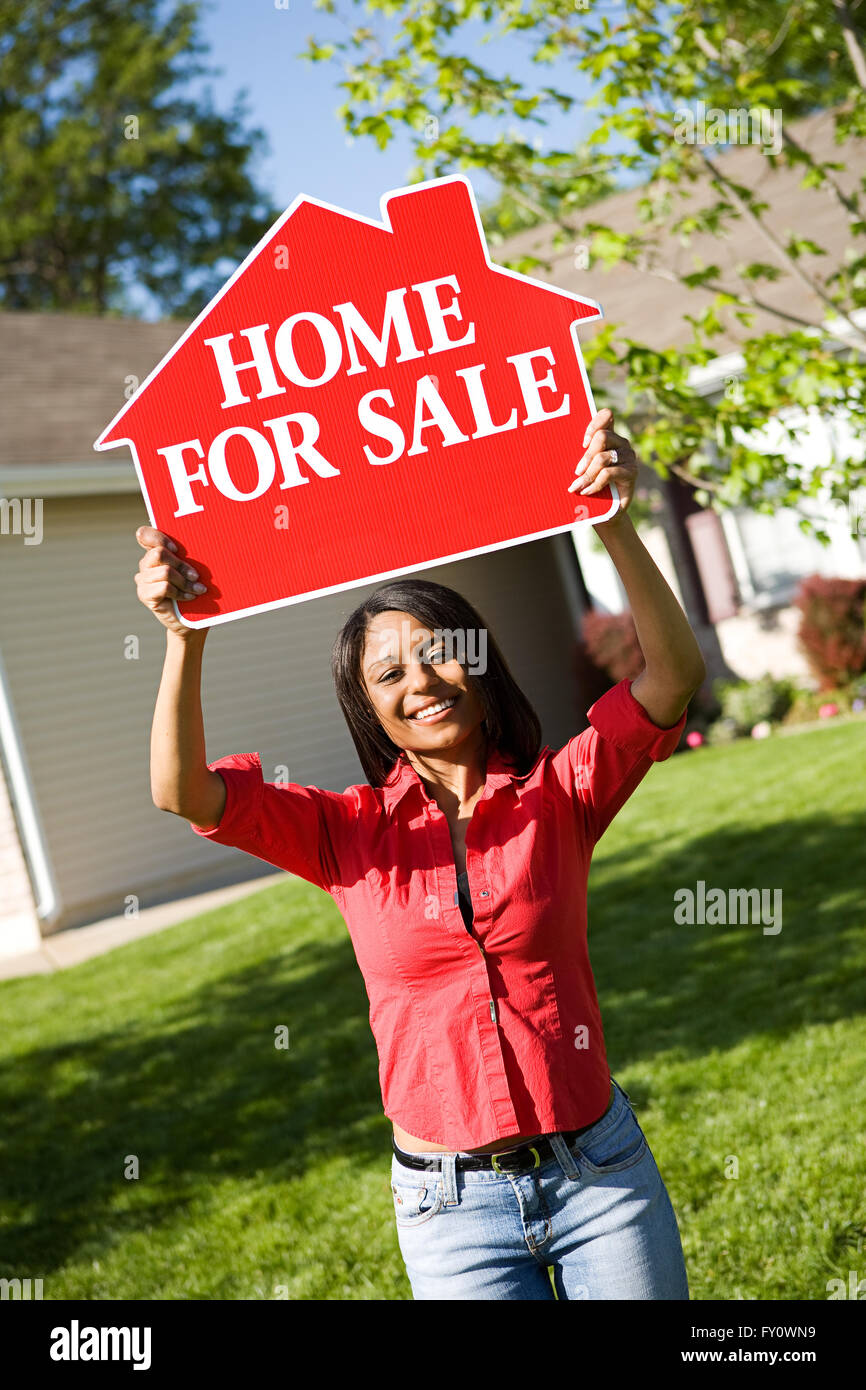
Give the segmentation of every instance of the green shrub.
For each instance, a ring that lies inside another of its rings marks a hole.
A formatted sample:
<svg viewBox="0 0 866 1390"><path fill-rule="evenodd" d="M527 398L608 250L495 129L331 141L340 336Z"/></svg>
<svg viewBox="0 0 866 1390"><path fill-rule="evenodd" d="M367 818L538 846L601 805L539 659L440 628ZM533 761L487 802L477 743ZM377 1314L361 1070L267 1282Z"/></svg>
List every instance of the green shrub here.
<svg viewBox="0 0 866 1390"><path fill-rule="evenodd" d="M706 736L709 744L713 745L731 742L738 736L738 728L731 718L719 718L708 728Z"/></svg>
<svg viewBox="0 0 866 1390"><path fill-rule="evenodd" d="M795 697L783 720L786 725L811 722L820 719L819 710L822 705L833 703L837 705L840 714L848 714L852 712L852 703L858 693L862 699L866 688L861 679L841 688L813 691L799 688L795 693Z"/></svg>
<svg viewBox="0 0 866 1390"><path fill-rule="evenodd" d="M793 704L797 691L793 680L766 675L755 681L726 682L718 680L713 683L714 692L721 706L720 720L729 720L738 734L748 734L754 725L762 721L778 722L785 716Z"/></svg>

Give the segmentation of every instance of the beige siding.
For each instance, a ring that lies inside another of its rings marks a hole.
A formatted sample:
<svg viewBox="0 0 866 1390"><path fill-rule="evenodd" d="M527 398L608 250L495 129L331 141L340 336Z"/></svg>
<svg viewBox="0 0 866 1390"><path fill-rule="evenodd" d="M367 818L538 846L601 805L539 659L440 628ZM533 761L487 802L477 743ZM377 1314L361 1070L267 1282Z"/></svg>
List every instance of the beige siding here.
<svg viewBox="0 0 866 1390"><path fill-rule="evenodd" d="M205 886L273 871L255 859L200 840L183 821L153 808L149 790L149 731L164 649L164 631L138 602L132 577L140 555L133 531L147 517L137 496L44 499L44 542L34 547L8 536L0 547L0 644L62 909L57 928L121 912L129 895L146 907L182 886ZM375 585L368 585L215 628L205 650L204 706L209 760L231 752L258 751L270 780L278 763L288 765L290 780L339 790L364 778L333 690L329 663L332 640L347 615ZM426 576L454 586L478 606L542 720L545 741L557 746L584 724L572 673L573 637L551 543L545 540L425 571ZM124 647L130 636L139 640L139 659L125 659Z"/></svg>

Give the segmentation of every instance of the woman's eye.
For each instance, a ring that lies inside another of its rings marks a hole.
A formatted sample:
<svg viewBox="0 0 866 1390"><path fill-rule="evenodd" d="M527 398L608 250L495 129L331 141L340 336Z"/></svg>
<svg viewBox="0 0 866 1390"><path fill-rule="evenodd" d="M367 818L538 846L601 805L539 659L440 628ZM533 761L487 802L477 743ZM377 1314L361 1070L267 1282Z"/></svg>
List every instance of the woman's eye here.
<svg viewBox="0 0 866 1390"><path fill-rule="evenodd" d="M448 660L448 655L443 643L429 650L426 655L422 656L423 661L439 664ZM391 676L395 675L399 676L400 672L400 668L391 668L380 677L379 684L390 680Z"/></svg>

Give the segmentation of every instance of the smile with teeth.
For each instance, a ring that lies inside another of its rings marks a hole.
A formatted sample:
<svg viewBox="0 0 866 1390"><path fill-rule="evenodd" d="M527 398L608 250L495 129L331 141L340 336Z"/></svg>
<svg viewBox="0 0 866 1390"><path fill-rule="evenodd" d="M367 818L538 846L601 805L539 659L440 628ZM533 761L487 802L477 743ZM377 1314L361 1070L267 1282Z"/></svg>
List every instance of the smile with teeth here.
<svg viewBox="0 0 866 1390"><path fill-rule="evenodd" d="M432 718L449 709L456 703L456 697L439 702L409 716L410 720L421 721Z"/></svg>

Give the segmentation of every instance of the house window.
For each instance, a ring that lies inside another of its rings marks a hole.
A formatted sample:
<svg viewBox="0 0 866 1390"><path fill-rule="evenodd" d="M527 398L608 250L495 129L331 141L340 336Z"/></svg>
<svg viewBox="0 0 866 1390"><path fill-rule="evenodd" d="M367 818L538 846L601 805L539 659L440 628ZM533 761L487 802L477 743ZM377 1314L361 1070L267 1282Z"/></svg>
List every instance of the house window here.
<svg viewBox="0 0 866 1390"><path fill-rule="evenodd" d="M741 555L746 567L752 592L748 597L754 607L786 606L791 603L802 576L813 573L829 575L845 572L846 566L835 542L826 547L813 536L808 535L799 528L799 514L791 509L781 509L772 515L743 509L735 509L730 516L740 543Z"/></svg>

